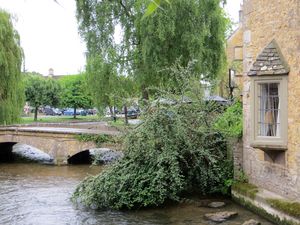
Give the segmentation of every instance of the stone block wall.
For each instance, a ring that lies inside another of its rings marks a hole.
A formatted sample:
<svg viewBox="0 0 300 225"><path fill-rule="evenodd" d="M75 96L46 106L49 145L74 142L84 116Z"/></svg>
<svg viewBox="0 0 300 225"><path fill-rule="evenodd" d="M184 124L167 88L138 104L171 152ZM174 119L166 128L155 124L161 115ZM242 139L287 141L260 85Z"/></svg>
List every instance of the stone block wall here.
<svg viewBox="0 0 300 225"><path fill-rule="evenodd" d="M227 71L231 65L239 65L240 71L236 71L235 81L236 85L241 89L239 90L235 89L233 94L239 94L242 92L243 82L242 64L243 60L243 31L242 14L240 16L239 26L232 34L227 40L226 51L228 66L229 64ZM224 81L225 81L225 85L228 86L228 75L226 75ZM240 13L241 12L242 12L242 7L241 9Z"/></svg>
<svg viewBox="0 0 300 225"><path fill-rule="evenodd" d="M239 180L239 173L242 169L243 157L243 142L240 140L238 140L235 144L233 150L234 169L234 178L235 180Z"/></svg>
<svg viewBox="0 0 300 225"><path fill-rule="evenodd" d="M244 116L243 123L243 169L248 176L251 183L269 190L291 199L300 199L300 99L300 61L300 1L292 0L244 0L243 11L243 109ZM288 76L288 149L282 153L284 162L280 164L271 162L265 152L260 149L251 148L250 135L251 128L250 124L251 118L250 112L251 108L250 99L250 79L247 74L258 56L262 51L274 38L277 43L282 53L290 67L290 72Z"/></svg>

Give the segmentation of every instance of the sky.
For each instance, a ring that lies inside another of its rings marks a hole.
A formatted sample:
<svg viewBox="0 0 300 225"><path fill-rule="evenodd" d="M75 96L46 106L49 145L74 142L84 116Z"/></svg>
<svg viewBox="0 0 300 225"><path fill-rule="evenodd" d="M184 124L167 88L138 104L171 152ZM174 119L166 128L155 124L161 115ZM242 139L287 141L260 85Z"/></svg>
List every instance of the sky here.
<svg viewBox="0 0 300 225"><path fill-rule="evenodd" d="M55 3L54 0L0 0L0 8L4 9L17 16L18 20L14 22L14 27L20 33L21 44L25 53L25 69L29 72L34 71L48 76L50 67L54 69L54 75L72 75L84 70L85 62L85 58L84 53L86 50L85 44L78 34L77 21L75 17L76 5L75 0L58 0L59 4ZM227 0L227 5L225 9L233 20L238 22L240 5L244 0Z"/></svg>

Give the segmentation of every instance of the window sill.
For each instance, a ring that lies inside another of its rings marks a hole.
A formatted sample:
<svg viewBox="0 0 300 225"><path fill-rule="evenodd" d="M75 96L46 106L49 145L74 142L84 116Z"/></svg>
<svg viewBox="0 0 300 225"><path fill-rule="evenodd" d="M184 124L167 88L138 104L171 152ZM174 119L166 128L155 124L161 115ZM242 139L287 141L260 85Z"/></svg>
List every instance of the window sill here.
<svg viewBox="0 0 300 225"><path fill-rule="evenodd" d="M286 145L277 145L261 144L254 144L250 145L251 147L256 148L263 150L276 150L281 151L286 150L288 149Z"/></svg>

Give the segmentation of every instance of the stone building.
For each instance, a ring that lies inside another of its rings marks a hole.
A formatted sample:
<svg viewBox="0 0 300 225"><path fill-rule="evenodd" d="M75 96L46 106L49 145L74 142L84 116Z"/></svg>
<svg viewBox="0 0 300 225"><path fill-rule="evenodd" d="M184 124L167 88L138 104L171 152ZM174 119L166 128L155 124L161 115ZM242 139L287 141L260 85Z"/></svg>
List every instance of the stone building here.
<svg viewBox="0 0 300 225"><path fill-rule="evenodd" d="M243 81L242 64L243 66L243 29L242 24L243 26L242 20L243 16L242 11L242 6L240 6L241 8L239 12L239 24L236 30L228 37L226 45L225 50L227 57L227 65L228 65L223 73L223 74L219 81L218 90L218 95L219 95L224 98L227 98L230 91L228 87L229 85L229 69L234 69L235 71L234 83L237 88L234 89L233 96L237 96L238 94L242 93Z"/></svg>
<svg viewBox="0 0 300 225"><path fill-rule="evenodd" d="M44 76L44 77L47 81L48 77L50 77L56 80L61 77L64 77L66 75L54 75L54 71L53 68L50 68L49 71L49 75L48 76Z"/></svg>
<svg viewBox="0 0 300 225"><path fill-rule="evenodd" d="M241 158L235 161L236 165L241 165L243 172L249 177L249 183L259 188L256 193L265 192L259 197L272 198L286 202L294 202L299 208L286 207L299 213L287 213L287 208L284 215L280 214L280 204L263 204L256 199L248 200L257 206L264 206L268 213L275 215L282 220L286 219L294 224L300 224L300 114L300 78L300 0L244 0L243 9L243 20L242 25L243 35L243 147L240 152ZM234 196L237 189L233 187Z"/></svg>
<svg viewBox="0 0 300 225"><path fill-rule="evenodd" d="M228 65L230 67L227 69L231 68L236 70L235 77L235 82L237 86L242 89L239 91L242 91L243 81L242 65L243 59L243 20L242 5L240 6L239 17L239 25L238 27L231 35L227 40L226 52Z"/></svg>

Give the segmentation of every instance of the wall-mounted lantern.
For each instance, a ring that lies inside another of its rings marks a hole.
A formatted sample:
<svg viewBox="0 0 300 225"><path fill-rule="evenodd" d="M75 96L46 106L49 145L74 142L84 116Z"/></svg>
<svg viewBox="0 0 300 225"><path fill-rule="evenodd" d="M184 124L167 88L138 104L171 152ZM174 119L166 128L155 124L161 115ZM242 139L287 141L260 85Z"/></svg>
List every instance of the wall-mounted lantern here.
<svg viewBox="0 0 300 225"><path fill-rule="evenodd" d="M233 98L233 92L234 88L238 88L235 86L235 70L234 70L230 68L229 71L229 86L226 87L229 88L230 88L230 99L232 102Z"/></svg>

